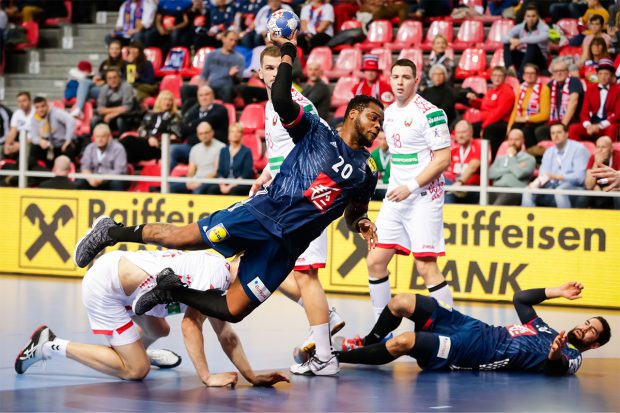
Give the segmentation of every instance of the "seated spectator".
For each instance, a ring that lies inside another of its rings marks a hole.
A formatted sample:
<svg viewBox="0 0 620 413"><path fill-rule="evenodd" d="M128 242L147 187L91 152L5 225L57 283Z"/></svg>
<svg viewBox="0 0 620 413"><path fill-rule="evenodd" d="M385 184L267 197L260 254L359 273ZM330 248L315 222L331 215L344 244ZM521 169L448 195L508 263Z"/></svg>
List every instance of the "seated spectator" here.
<svg viewBox="0 0 620 413"><path fill-rule="evenodd" d="M227 31L231 29L238 33L239 31L238 25L236 20L239 18L236 4L232 1L222 0L213 0L210 4L208 12L209 16L209 30L210 40L207 45L213 47L221 47L222 43Z"/></svg>
<svg viewBox="0 0 620 413"><path fill-rule="evenodd" d="M582 57L579 62L580 68L580 77L585 79L588 83L598 83L597 69L601 59L611 59L604 39L598 37L591 40L589 47L589 54ZM585 60L583 60L585 56Z"/></svg>
<svg viewBox="0 0 620 413"><path fill-rule="evenodd" d="M459 90L448 84L448 77L446 69L443 65L437 64L432 67L430 71L432 85L420 94L427 100L436 106L444 110L448 119L449 125L453 125L457 118L457 113L455 107L455 103L467 103L466 93Z"/></svg>
<svg viewBox="0 0 620 413"><path fill-rule="evenodd" d="M326 45L334 35L334 27L335 18L333 6L324 0L312 0L302 7L301 11L300 20L301 26L298 38L298 43L305 53L309 53L313 48Z"/></svg>
<svg viewBox="0 0 620 413"><path fill-rule="evenodd" d="M138 137L133 136L127 137L121 141L125 147L129 163L136 163L136 162L161 158L161 143L162 139L169 139L170 143L179 143L182 135L181 130L181 124L182 120L173 95L170 91L163 90L158 96L156 100L152 111L148 112L144 117L138 131L140 136Z"/></svg>
<svg viewBox="0 0 620 413"><path fill-rule="evenodd" d="M329 117L330 111L331 93L329 85L324 82L322 78L323 74L322 69L319 63L313 62L315 63L309 63L306 67L308 79L302 90L302 94L308 98L314 105L316 107L320 117L326 121Z"/></svg>
<svg viewBox="0 0 620 413"><path fill-rule="evenodd" d="M380 70L378 64L378 56L368 54L363 56L362 71L365 77L353 87L352 91L355 96L360 95L368 95L380 100L386 107L395 100L390 84L384 81L380 77Z"/></svg>
<svg viewBox="0 0 620 413"><path fill-rule="evenodd" d="M514 106L515 96L512 86L505 83L506 75L506 69L501 66L497 66L492 69L491 78L492 86L481 99L474 92L466 93L469 100L469 105L480 110L480 117L483 121L473 123L474 132L474 136L479 136L490 141L493 158L501 144L505 139L507 127Z"/></svg>
<svg viewBox="0 0 620 413"><path fill-rule="evenodd" d="M45 97L35 97L34 102L35 113L30 122L29 133L29 138L31 142L29 161L29 169L32 169L39 161L51 170L55 158L63 154L73 158L75 148L74 141L75 119L64 110L54 107L49 106Z"/></svg>
<svg viewBox="0 0 620 413"><path fill-rule="evenodd" d="M598 84L593 84L587 89L580 115L580 123L576 123L570 126L570 138L578 140L587 140L594 141L601 136L609 136L616 139L620 130L620 86L612 82L615 70L613 63L610 59L602 59L599 64L597 73L599 82Z"/></svg>
<svg viewBox="0 0 620 413"><path fill-rule="evenodd" d="M171 145L170 156L170 165L171 171L178 163L188 163L191 148L199 143L199 138L197 135L197 128L200 123L207 122L213 128L215 139L223 144L228 144L228 133L229 119L227 110L225 106L214 102L214 94L211 88L207 84L199 87L197 92L198 104L185 113L181 127L181 136L185 138L185 142Z"/></svg>
<svg viewBox="0 0 620 413"><path fill-rule="evenodd" d="M190 44L194 46L194 50L196 51L203 47L209 46L206 40L207 40L209 26L208 25L208 17L205 5L202 0L193 0L192 5L187 12L189 23L190 36L189 37Z"/></svg>
<svg viewBox="0 0 620 413"><path fill-rule="evenodd" d="M569 66L566 61L556 57L551 66L553 79L547 85L550 90L550 99L551 105L549 122L543 126L539 126L535 131L536 138L538 142L550 139L550 125L554 123L560 122L568 127L579 120L579 115L583 101L584 93L583 87L580 80L575 77L569 77Z"/></svg>
<svg viewBox="0 0 620 413"><path fill-rule="evenodd" d="M4 152L4 146L10 133L11 128L10 125L11 121L12 113L8 108L0 103L0 154Z"/></svg>
<svg viewBox="0 0 620 413"><path fill-rule="evenodd" d="M78 189L78 185L68 177L71 171L71 162L70 158L64 155L60 155L54 160L53 171L55 176L42 182L39 186L39 188L46 189L58 189L69 190Z"/></svg>
<svg viewBox="0 0 620 413"><path fill-rule="evenodd" d="M165 57L171 48L177 46L182 46L189 47L191 39L191 28L188 12L191 7L191 3L172 0L160 0L157 5L157 11L154 24L156 29L152 34L149 41L153 42L162 49L162 53Z"/></svg>
<svg viewBox="0 0 620 413"><path fill-rule="evenodd" d="M125 81L133 87L136 91L136 95L138 102L142 102L147 97L156 95L159 89L155 76L154 70L151 62L147 60L144 54L144 48L142 44L138 42L132 42L129 46L127 61L123 68L122 74Z"/></svg>
<svg viewBox="0 0 620 413"><path fill-rule="evenodd" d="M132 41L145 41L144 34L153 24L156 10L156 3L151 0L125 0L121 5L115 27L112 33L105 36L105 41L108 45L115 39L121 42L124 47Z"/></svg>
<svg viewBox="0 0 620 413"><path fill-rule="evenodd" d="M515 104L508 125L508 130L515 128L523 130L525 137L525 144L528 149L537 145L535 132L536 128L543 125L548 121L550 114L550 91L548 86L539 82L538 76L539 74L538 67L532 64L527 64L524 69L523 76L524 81L517 92Z"/></svg>
<svg viewBox="0 0 620 413"><path fill-rule="evenodd" d="M80 189L89 189L123 191L129 187L130 181L112 180L103 180L94 175L101 174L106 174L125 175L127 172L127 155L124 146L112 137L111 131L108 125L104 124L98 124L93 131L93 141L85 149L81 159L81 173L86 174L93 174L92 178L80 180L79 185Z"/></svg>
<svg viewBox="0 0 620 413"><path fill-rule="evenodd" d="M540 68L546 67L548 48L548 37L549 27L540 18L536 6L532 4L527 6L523 23L515 25L503 39L504 45L504 56L505 66L509 68L513 67L521 80L526 64L534 64Z"/></svg>
<svg viewBox="0 0 620 413"><path fill-rule="evenodd" d="M122 52L121 42L118 40L112 40L108 45L108 58L101 63L99 67L98 73L91 78L86 78L79 80L76 95L76 104L74 109L70 112L72 116L82 118L85 104L88 99L98 99L99 93L101 89L105 84L105 74L109 68L117 68L120 74L125 64L121 54Z"/></svg>
<svg viewBox="0 0 620 413"><path fill-rule="evenodd" d="M389 181L391 169L391 155L389 151L389 146L384 132L382 131L377 135L376 140L378 146L371 154L372 157L377 167L378 177L379 183L388 185ZM385 189L376 189L372 199L381 200L385 197L387 190Z"/></svg>
<svg viewBox="0 0 620 413"><path fill-rule="evenodd" d="M509 145L506 154L496 157L489 170L488 176L493 182L493 187L521 188L525 188L528 184L536 166L536 161L534 157L527 153L524 149L524 135L522 131L518 129L512 129L508 135L507 140ZM509 193L490 193L490 202L494 205L521 205L522 199L521 194Z"/></svg>
<svg viewBox="0 0 620 413"><path fill-rule="evenodd" d="M29 92L22 91L17 94L16 101L18 109L13 114L11 118L9 132L3 147L2 155L6 158L14 159L17 160L19 149L19 139L26 139L30 126L31 121L34 115L34 109L32 103L31 96Z"/></svg>
<svg viewBox="0 0 620 413"><path fill-rule="evenodd" d="M250 179L254 178L253 162L251 150L247 146L242 145L243 131L243 126L239 123L234 123L229 128L229 145L221 149L217 169L217 177L223 178ZM208 194L237 195L247 196L252 185L242 185L223 183L222 184L211 186L208 190Z"/></svg>
<svg viewBox="0 0 620 413"><path fill-rule="evenodd" d="M444 173L446 185L480 185L480 177L481 153L480 140L473 140L473 129L471 124L465 120L461 120L455 126L454 130L457 146L451 149L451 157L452 161L450 166ZM479 192L460 192L453 190L445 194L445 203L476 204L479 202Z"/></svg>
<svg viewBox="0 0 620 413"><path fill-rule="evenodd" d="M189 156L189 161L187 177L202 178L213 178L217 177L218 163L221 151L227 146L219 141L214 139L214 130L208 122L203 121L198 124L195 134L198 138L199 142L192 147ZM186 183L172 183L170 187L171 192L178 193L206 194L210 188L218 185L195 182L188 182Z"/></svg>
<svg viewBox="0 0 620 413"><path fill-rule="evenodd" d="M591 191L604 191L607 186L609 186L609 181L602 184L598 182L598 179L593 176L591 170L599 163L616 169L620 163L620 151L614 151L611 138L607 136L602 136L596 140L596 149L595 154L591 155L587 165L584 188ZM597 197L585 196L578 196L575 201L575 208L585 208L620 209L620 198Z"/></svg>
<svg viewBox="0 0 620 413"><path fill-rule="evenodd" d="M259 46L264 45L267 34L267 23L273 12L282 9L290 11L294 10L287 4L282 4L282 0L268 0L266 5L261 8L257 13L253 23L240 41L240 45L249 49L252 49Z"/></svg>
<svg viewBox="0 0 620 413"><path fill-rule="evenodd" d="M448 82L451 82L455 64L452 58L448 57L446 52L448 48L448 40L444 35L439 34L433 39L431 52L428 58L425 58L424 63L423 80L421 83L422 89L433 86L430 76L430 70L432 66L439 64L445 67L447 74Z"/></svg>
<svg viewBox="0 0 620 413"><path fill-rule="evenodd" d="M581 22L584 26L588 24L593 16L596 15L600 16L602 19L602 28L606 25L609 19L609 14L607 10L602 6L600 0L587 0L587 9L581 18ZM569 46L580 46L585 36L591 34L591 29L583 32L573 37L569 42Z"/></svg>
<svg viewBox="0 0 620 413"><path fill-rule="evenodd" d="M613 40L610 35L604 32L604 20L601 15L595 14L590 17L589 25L590 33L584 37L582 44L582 54L587 55L589 48L591 42L593 38L599 37L605 40L606 45L608 49L611 49L613 44Z"/></svg>
<svg viewBox="0 0 620 413"><path fill-rule="evenodd" d="M128 121L128 117L136 107L135 90L126 82L122 81L120 72L117 68L113 67L106 71L105 76L106 83L101 88L99 93L96 113L91 122L91 127L94 128L97 124L102 123L109 125L111 129L118 130L121 134L129 130L131 126Z"/></svg>
<svg viewBox="0 0 620 413"><path fill-rule="evenodd" d="M555 145L547 149L544 153L537 178L529 184L529 188L565 189L582 188L584 181L589 154L586 148L578 142L568 139L567 127L563 124L559 123L551 126L551 139ZM560 194L552 195L539 195L525 192L522 199L522 206L526 207L541 206L556 206L560 208L571 208L571 203L569 196Z"/></svg>

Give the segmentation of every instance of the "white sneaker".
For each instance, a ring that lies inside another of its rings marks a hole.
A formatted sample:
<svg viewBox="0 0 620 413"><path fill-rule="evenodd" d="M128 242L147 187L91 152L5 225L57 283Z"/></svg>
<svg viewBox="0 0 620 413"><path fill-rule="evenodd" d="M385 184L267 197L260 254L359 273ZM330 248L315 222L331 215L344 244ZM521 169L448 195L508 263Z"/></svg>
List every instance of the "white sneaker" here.
<svg viewBox="0 0 620 413"><path fill-rule="evenodd" d="M38 328L32 335L28 343L20 352L16 358L14 366L15 370L18 374L22 374L33 365L46 359L43 354L43 345L48 342L54 340L56 336L47 326L43 325Z"/></svg>
<svg viewBox="0 0 620 413"><path fill-rule="evenodd" d="M293 365L290 368L291 373L298 375L306 375L313 376L311 375L324 376L332 376L338 374L340 370L338 360L336 356L332 354L331 358L326 361L322 361L315 356L312 356L307 362Z"/></svg>
<svg viewBox="0 0 620 413"><path fill-rule="evenodd" d="M174 368L181 364L182 358L177 354L169 350L165 349L147 349L146 351L148 356L150 360L150 364L159 368L162 369Z"/></svg>
<svg viewBox="0 0 620 413"><path fill-rule="evenodd" d="M294 348L293 357L296 363L301 364L306 363L315 352L315 343L312 331L310 333L301 345ZM345 321L339 314L333 306L329 313L329 319L330 333L332 337L341 330L345 325Z"/></svg>

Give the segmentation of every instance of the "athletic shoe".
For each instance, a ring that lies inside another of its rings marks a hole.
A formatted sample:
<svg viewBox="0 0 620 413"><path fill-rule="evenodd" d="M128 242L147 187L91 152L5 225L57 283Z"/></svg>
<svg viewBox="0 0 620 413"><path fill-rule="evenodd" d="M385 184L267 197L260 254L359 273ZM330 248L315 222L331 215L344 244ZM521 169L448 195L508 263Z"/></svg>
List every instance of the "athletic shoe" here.
<svg viewBox="0 0 620 413"><path fill-rule="evenodd" d="M174 272L171 268L165 268L158 273L156 278L157 286L156 288L163 290L168 290L172 289L176 287L184 287L186 286Z"/></svg>
<svg viewBox="0 0 620 413"><path fill-rule="evenodd" d="M53 341L56 337L54 333L47 326L43 325L38 328L32 335L28 343L17 356L15 362L15 370L18 374L22 374L33 365L45 359L43 355L43 346L46 342Z"/></svg>
<svg viewBox="0 0 620 413"><path fill-rule="evenodd" d="M172 297L169 290L175 287L184 287L185 285L178 277L171 268L164 268L156 277L157 286L151 290L143 292L137 296L132 305L132 309L136 315L143 315L159 304L168 304L175 301Z"/></svg>
<svg viewBox="0 0 620 413"><path fill-rule="evenodd" d="M181 356L168 349L147 349L146 352L148 356L150 361L150 365L157 367L161 369L168 369L176 367L181 364L182 359Z"/></svg>
<svg viewBox="0 0 620 413"><path fill-rule="evenodd" d="M113 246L116 242L108 234L109 229L118 226L122 226L122 224L114 222L112 219L106 216L100 216L93 224L91 228L77 243L74 252L74 261L77 266L81 268L86 266L104 249L108 246Z"/></svg>
<svg viewBox="0 0 620 413"><path fill-rule="evenodd" d="M364 347L362 338L358 336L348 339L342 336L334 337L333 342L334 349L337 351L347 351L351 350Z"/></svg>
<svg viewBox="0 0 620 413"><path fill-rule="evenodd" d="M311 331L303 344L294 348L293 357L296 363L302 364L308 361L315 352L315 343ZM333 306L329 313L330 334L333 336L341 330L345 325L345 321L339 314Z"/></svg>
<svg viewBox="0 0 620 413"><path fill-rule="evenodd" d="M305 375L310 376L314 375L319 376L330 376L338 374L340 370L337 356L333 355L326 361L319 360L314 354L306 363L296 364L290 367L290 371L294 374L299 375Z"/></svg>

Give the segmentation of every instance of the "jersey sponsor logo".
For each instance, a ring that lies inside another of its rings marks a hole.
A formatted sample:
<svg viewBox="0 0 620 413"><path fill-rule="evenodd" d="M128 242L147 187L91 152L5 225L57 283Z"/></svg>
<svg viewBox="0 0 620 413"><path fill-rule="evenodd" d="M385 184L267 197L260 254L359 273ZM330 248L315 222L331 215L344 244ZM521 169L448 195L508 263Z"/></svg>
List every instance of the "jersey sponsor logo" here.
<svg viewBox="0 0 620 413"><path fill-rule="evenodd" d="M261 303L265 301L271 294L271 293L257 275L252 281L250 281L247 285L250 290Z"/></svg>
<svg viewBox="0 0 620 413"><path fill-rule="evenodd" d="M378 168L376 164L376 163L373 158L368 158L368 162L367 160L368 165L373 173L375 174L378 172Z"/></svg>
<svg viewBox="0 0 620 413"><path fill-rule="evenodd" d="M445 114L442 110L438 110L432 112L425 115L431 128L444 124L447 124L447 120Z"/></svg>
<svg viewBox="0 0 620 413"><path fill-rule="evenodd" d="M439 340L439 346L437 354L438 359L439 358L446 359L448 358L451 346L451 341L450 337L444 336L438 336Z"/></svg>
<svg viewBox="0 0 620 413"><path fill-rule="evenodd" d="M528 336L533 336L538 335L536 331L530 327L526 325L509 325L511 326L506 326L506 328L511 337Z"/></svg>
<svg viewBox="0 0 620 413"><path fill-rule="evenodd" d="M405 154L401 154L393 153L391 156L391 160L393 165L405 165L409 166L414 165L418 165L419 161L417 153Z"/></svg>
<svg viewBox="0 0 620 413"><path fill-rule="evenodd" d="M223 224L217 224L217 225L211 228L208 233L208 239L213 243L217 243L221 242L229 237L229 234L227 230Z"/></svg>
<svg viewBox="0 0 620 413"><path fill-rule="evenodd" d="M339 194L343 190L331 178L322 172L319 175L304 193L304 195L319 211L323 212L332 205Z"/></svg>

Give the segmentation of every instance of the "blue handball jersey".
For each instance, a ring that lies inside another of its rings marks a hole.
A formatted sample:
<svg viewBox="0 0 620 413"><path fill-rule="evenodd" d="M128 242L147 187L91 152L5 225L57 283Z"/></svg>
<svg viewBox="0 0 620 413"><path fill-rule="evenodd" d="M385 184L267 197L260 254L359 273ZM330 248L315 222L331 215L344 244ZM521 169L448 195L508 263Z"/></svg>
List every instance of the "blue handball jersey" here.
<svg viewBox="0 0 620 413"><path fill-rule="evenodd" d="M364 148L357 150L350 148L335 131L330 128L315 115L304 112L299 121L288 130L296 145L281 165L279 173L268 187L260 191L245 203L249 210L269 232L278 237L292 236L292 241L311 242L333 221L342 215L346 207L351 203L367 205L374 191L377 181L377 169L368 151Z"/></svg>

